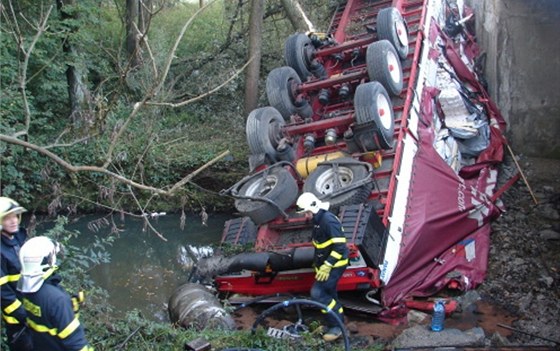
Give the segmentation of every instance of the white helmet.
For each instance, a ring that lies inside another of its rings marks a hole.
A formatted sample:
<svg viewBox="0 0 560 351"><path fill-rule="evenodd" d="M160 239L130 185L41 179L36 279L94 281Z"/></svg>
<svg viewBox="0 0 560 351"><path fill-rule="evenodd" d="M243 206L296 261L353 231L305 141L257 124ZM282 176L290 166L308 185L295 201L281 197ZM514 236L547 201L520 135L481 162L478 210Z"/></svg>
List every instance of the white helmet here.
<svg viewBox="0 0 560 351"><path fill-rule="evenodd" d="M6 197L0 197L0 230L2 230L2 222L5 216L12 214L20 215L24 212L26 212L26 209L19 205L19 203L10 198Z"/></svg>
<svg viewBox="0 0 560 351"><path fill-rule="evenodd" d="M22 267L20 280L18 282L18 290L28 293L35 292L41 287L45 279L49 277L53 273L56 268L56 256L60 249L60 245L56 242L45 236L40 236L29 239L21 248L19 254L19 259Z"/></svg>
<svg viewBox="0 0 560 351"><path fill-rule="evenodd" d="M314 194L309 192L306 192L301 194L297 200L296 204L299 209L300 207L300 212L304 212L309 211L314 214L318 213L320 209L328 210L330 206L330 202L323 202L318 199Z"/></svg>

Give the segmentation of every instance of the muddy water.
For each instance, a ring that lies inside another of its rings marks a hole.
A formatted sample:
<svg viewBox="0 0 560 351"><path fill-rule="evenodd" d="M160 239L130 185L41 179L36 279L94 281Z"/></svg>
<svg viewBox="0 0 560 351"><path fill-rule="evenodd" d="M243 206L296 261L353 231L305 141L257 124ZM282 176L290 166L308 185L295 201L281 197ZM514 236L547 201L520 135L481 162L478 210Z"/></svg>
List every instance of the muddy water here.
<svg viewBox="0 0 560 351"><path fill-rule="evenodd" d="M180 215L164 215L151 223L168 241L163 240L149 230L144 230L142 220L127 217L123 224L120 220L114 219L120 230L114 244L108 247L112 262L95 267L91 272L91 276L97 284L108 291L110 295L110 302L114 307L117 315L121 315L133 309L137 309L147 318L158 320L168 320L166 304L178 285L186 281L196 257L212 251L210 245L219 243L224 223L229 217L211 214L206 227L202 225L200 217L195 215L188 216L183 231L180 227ZM106 227L92 233L87 224L99 218L99 216L83 216L75 223L68 225L68 229L78 230L82 235L72 244L86 246L95 236L106 237L110 232L110 228Z"/></svg>

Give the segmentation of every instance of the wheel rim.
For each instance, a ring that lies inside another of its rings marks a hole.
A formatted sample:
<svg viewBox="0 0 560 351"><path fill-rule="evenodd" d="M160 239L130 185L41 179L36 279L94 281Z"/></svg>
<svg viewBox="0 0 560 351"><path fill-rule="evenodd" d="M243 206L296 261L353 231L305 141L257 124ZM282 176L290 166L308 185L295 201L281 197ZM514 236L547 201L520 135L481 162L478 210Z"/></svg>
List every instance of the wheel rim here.
<svg viewBox="0 0 560 351"><path fill-rule="evenodd" d="M288 79L286 88L288 93L289 98L294 106L298 106L295 104L298 104L297 99L297 92L298 82L296 82L293 78L289 78L291 79Z"/></svg>
<svg viewBox="0 0 560 351"><path fill-rule="evenodd" d="M390 129L392 120L391 113L391 106L388 100L384 94L378 94L376 99L377 107L377 113L384 129L386 130Z"/></svg>
<svg viewBox="0 0 560 351"><path fill-rule="evenodd" d="M302 53L303 61L308 69L311 67L312 59L313 61L314 51L315 51L313 46L311 44L307 44L302 47L303 51Z"/></svg>
<svg viewBox="0 0 560 351"><path fill-rule="evenodd" d="M277 121L271 120L268 127L268 138L273 147L276 149L282 137L281 130L281 126Z"/></svg>
<svg viewBox="0 0 560 351"><path fill-rule="evenodd" d="M396 83L400 82L401 78L401 72L399 68L399 60L395 54L393 53L395 52L388 50L386 58L388 71L390 74L391 79Z"/></svg>
<svg viewBox="0 0 560 351"><path fill-rule="evenodd" d="M403 47L407 47L409 45L408 38L408 34L406 28L402 19L398 19L400 20L395 21L395 29L398 39L400 43Z"/></svg>
<svg viewBox="0 0 560 351"><path fill-rule="evenodd" d="M264 197L272 191L278 182L278 177L271 175L269 175L264 178L259 179L250 185L245 193L247 196L254 197Z"/></svg>
<svg viewBox="0 0 560 351"><path fill-rule="evenodd" d="M353 173L350 168L344 167L339 167L336 171L332 168L322 174L317 180L315 184L315 187L318 192L323 195L327 195L331 194L337 190L348 186L352 184L353 180Z"/></svg>

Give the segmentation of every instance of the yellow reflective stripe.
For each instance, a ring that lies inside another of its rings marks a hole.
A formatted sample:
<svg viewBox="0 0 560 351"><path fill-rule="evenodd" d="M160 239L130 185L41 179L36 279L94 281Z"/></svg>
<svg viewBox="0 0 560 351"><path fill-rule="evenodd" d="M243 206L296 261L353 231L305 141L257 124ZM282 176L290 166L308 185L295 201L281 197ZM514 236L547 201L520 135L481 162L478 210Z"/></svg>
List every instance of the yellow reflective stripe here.
<svg viewBox="0 0 560 351"><path fill-rule="evenodd" d="M94 349L95 348L88 346L90 345L87 345L85 346L81 349L78 351L93 351Z"/></svg>
<svg viewBox="0 0 560 351"><path fill-rule="evenodd" d="M330 303L327 305L327 309L326 310L324 309L321 310L322 313L327 313L335 307L337 303L335 299L332 299Z"/></svg>
<svg viewBox="0 0 560 351"><path fill-rule="evenodd" d="M42 279L46 280L48 278L58 269L58 266L54 266L50 268L43 274Z"/></svg>
<svg viewBox="0 0 560 351"><path fill-rule="evenodd" d="M43 325L35 323L34 321L27 317L27 324L34 330L40 333L48 333L53 336L57 336L62 339L66 338L80 326L80 321L76 318L62 331L59 334L57 328L49 328Z"/></svg>
<svg viewBox="0 0 560 351"><path fill-rule="evenodd" d="M319 243L314 240L313 241L313 245L318 249L322 249L327 247L332 244L339 243L346 243L346 238L344 237L335 237L337 238L333 238L321 243Z"/></svg>
<svg viewBox="0 0 560 351"><path fill-rule="evenodd" d="M16 299L16 300L4 309L4 311L6 314L10 314L20 307L22 304L20 300Z"/></svg>
<svg viewBox="0 0 560 351"><path fill-rule="evenodd" d="M19 324L19 322L15 317L4 315L6 314L2 314L3 319L9 324Z"/></svg>
<svg viewBox="0 0 560 351"><path fill-rule="evenodd" d="M343 312L343 307L340 307L338 311L339 314L342 314Z"/></svg>
<svg viewBox="0 0 560 351"><path fill-rule="evenodd" d="M335 251L331 251L330 256L334 257L335 259L340 260L342 257L343 256L339 253Z"/></svg>
<svg viewBox="0 0 560 351"><path fill-rule="evenodd" d="M64 339L70 335L73 332L80 326L80 323L78 319L77 318L73 318L75 319L62 331L58 334L58 337L62 339Z"/></svg>
<svg viewBox="0 0 560 351"><path fill-rule="evenodd" d="M85 301L85 295L84 291L79 291L77 295L77 299L80 303Z"/></svg>
<svg viewBox="0 0 560 351"><path fill-rule="evenodd" d="M348 259L343 259L345 260L341 260L337 262L332 266L334 267L341 267L347 265L348 265Z"/></svg>
<svg viewBox="0 0 560 351"><path fill-rule="evenodd" d="M58 330L55 328L49 328L46 326L35 323L34 321L29 318L26 319L26 320L29 327L30 327L34 330L40 333L49 333L50 335L55 336L58 334Z"/></svg>
<svg viewBox="0 0 560 351"><path fill-rule="evenodd" d="M6 275L0 278L0 285L3 285L9 282L17 282L20 278L21 274L15 274L13 275Z"/></svg>
<svg viewBox="0 0 560 351"><path fill-rule="evenodd" d="M71 300L73 307L73 311L76 312L79 310L79 303L77 298L73 297L72 296Z"/></svg>

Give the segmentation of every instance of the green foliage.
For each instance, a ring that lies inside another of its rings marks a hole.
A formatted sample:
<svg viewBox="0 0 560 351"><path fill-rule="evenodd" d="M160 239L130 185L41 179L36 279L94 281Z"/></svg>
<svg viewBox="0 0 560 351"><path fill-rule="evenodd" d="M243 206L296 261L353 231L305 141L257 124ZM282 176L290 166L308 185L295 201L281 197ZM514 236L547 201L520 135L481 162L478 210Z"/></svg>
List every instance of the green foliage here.
<svg viewBox="0 0 560 351"><path fill-rule="evenodd" d="M63 13L55 7L49 18L47 29L39 38L30 56L26 79L26 99L30 114L28 141L38 145L50 145L49 150L71 164L101 166L107 161L106 153L117 132L132 112L134 104L152 90L162 74L169 53L182 27L198 9L198 5L166 0L152 19L146 39L150 47L141 47L142 66L131 70L124 48L125 32L125 6L123 1L110 2L94 0L84 0L63 8ZM109 164L109 170L139 183L166 189L227 149L231 155L195 177L192 182L212 192L200 192L198 186L186 185L175 198L152 201L153 206L163 204L171 209L179 209L187 197L187 203L232 207L229 199L219 200L213 193L230 186L244 175L248 169L245 133L245 115L242 111L244 78L242 73L217 92L180 108L145 105L129 123L117 143ZM181 102L206 93L236 73L246 60L249 7L247 2L215 1L194 18L176 52L166 81L150 102ZM36 152L3 143L0 147L0 177L2 194L18 198L29 208L54 209L54 213L77 206L81 210L95 210L97 201L100 205L128 209L136 206L136 201L146 203L153 194L135 190L133 198L128 187L101 173L71 174ZM2 85L0 104L0 133L10 135L25 129L25 101L19 87L22 69L22 54L12 34L15 26L9 15L0 30L0 78ZM264 30L260 106L268 104L263 87L268 70L282 64L283 41L292 31L277 3L267 2ZM66 71L68 67L76 67L89 91L93 123L83 128L74 125L70 116ZM17 17L24 47L27 51L36 33L35 23L44 15L46 7L32 6L30 1L21 1L18 10L29 22ZM317 19L329 4L316 0L301 2L318 28L324 28Z"/></svg>

